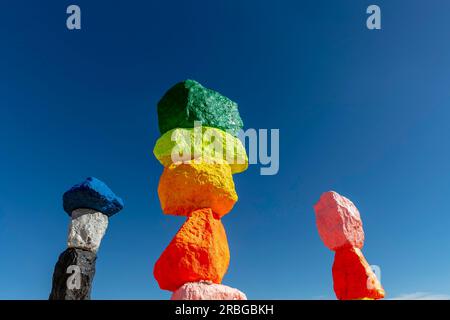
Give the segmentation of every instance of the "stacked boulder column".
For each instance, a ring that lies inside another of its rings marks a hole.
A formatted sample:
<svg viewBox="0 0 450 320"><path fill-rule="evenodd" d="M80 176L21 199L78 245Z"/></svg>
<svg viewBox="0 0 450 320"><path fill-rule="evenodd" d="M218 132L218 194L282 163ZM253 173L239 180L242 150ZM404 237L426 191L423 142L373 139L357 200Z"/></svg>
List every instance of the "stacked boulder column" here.
<svg viewBox="0 0 450 320"><path fill-rule="evenodd" d="M68 248L59 257L54 270L52 288L49 299L52 300L89 300L93 280L95 273L95 265L99 246L108 226L108 219L123 208L123 201L113 193L109 187L101 181L93 177L89 177L83 182L74 186L63 195L63 204L64 210L68 213L71 218L69 228L67 244Z"/></svg>
<svg viewBox="0 0 450 320"><path fill-rule="evenodd" d="M230 256L226 234L221 218L231 210L238 199L235 189L232 174L246 170L248 165L247 155L243 146L237 135L243 126L236 103L217 92L206 88L192 80L186 80L175 85L167 91L158 104L158 118L161 137L157 140L154 150L154 155L164 167L158 186L158 194L164 214L186 216L186 220L155 264L153 274L161 289L173 292L171 299L176 300L243 300L247 297L239 290L220 284L228 268Z"/></svg>
<svg viewBox="0 0 450 320"><path fill-rule="evenodd" d="M331 250L335 251L335 258L332 270L335 294L339 300L368 299L383 299L385 294L384 290L372 269L364 257L361 251L364 244L364 234L361 217L359 212L355 205L348 199L333 191L323 193L317 203L314 207L316 215L316 222L320 237L326 246Z"/></svg>

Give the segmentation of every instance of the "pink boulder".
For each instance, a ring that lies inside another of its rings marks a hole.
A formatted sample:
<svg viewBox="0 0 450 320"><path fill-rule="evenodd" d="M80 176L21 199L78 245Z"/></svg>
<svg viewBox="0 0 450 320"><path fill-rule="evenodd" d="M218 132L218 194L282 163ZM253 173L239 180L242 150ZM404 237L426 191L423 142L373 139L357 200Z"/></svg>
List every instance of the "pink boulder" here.
<svg viewBox="0 0 450 320"><path fill-rule="evenodd" d="M234 288L219 284L215 284L209 281L201 281L199 282L191 282L187 283L182 286L171 295L171 300L247 300L246 295L240 291Z"/></svg>
<svg viewBox="0 0 450 320"><path fill-rule="evenodd" d="M329 191L322 194L319 200L314 207L316 215L316 222L319 234L322 240L327 247L334 251L342 247L355 247L361 249L364 243L364 233L362 223L359 212L355 205L348 199L333 191Z"/></svg>

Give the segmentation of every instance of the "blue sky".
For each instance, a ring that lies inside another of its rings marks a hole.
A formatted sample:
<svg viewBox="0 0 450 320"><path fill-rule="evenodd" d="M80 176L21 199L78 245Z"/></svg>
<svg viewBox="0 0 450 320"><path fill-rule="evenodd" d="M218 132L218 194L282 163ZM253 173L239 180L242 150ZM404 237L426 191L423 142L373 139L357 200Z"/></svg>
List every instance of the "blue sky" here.
<svg viewBox="0 0 450 320"><path fill-rule="evenodd" d="M103 179L125 202L125 209L112 218L99 252L92 297L96 299L167 299L171 293L160 290L152 275L153 265L182 223L184 218L162 215L156 189L162 168L151 152L158 136L156 104L167 88L179 81L190 77L238 102L246 128L280 128L280 172L275 176L260 176L258 164L233 177L240 200L224 220L231 253L230 267L223 283L240 289L253 299L333 299L331 270L334 254L323 245L316 230L313 207L322 192L332 189L350 198L360 210L366 234L364 253L369 263L379 265L388 297L415 297L426 294L450 296L450 216L448 207L450 188L450 89L450 26L448 1L307 1L120 1L45 1L35 2L19 0L2 5L0 12L0 245L0 299L47 299L50 290L53 268L59 254L65 249L69 219L62 207L62 193L89 175ZM69 32L65 26L67 5L74 3L82 8L82 30ZM369 31L365 26L367 5L378 4L382 11L382 31Z"/></svg>

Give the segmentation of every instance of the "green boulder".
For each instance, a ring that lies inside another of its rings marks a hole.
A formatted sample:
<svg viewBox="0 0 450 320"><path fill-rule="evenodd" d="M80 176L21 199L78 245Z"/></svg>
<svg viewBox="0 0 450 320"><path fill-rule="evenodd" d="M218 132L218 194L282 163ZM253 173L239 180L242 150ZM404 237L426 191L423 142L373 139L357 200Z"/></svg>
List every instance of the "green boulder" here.
<svg viewBox="0 0 450 320"><path fill-rule="evenodd" d="M243 123L240 117L237 104L226 97L215 91L204 87L199 83L193 80L186 80L175 85L167 91L158 103L158 116L159 128L161 135L172 129L179 128L190 128L194 127L194 121L201 121L202 126L214 127L226 131L235 136L238 135L239 130L243 128Z"/></svg>

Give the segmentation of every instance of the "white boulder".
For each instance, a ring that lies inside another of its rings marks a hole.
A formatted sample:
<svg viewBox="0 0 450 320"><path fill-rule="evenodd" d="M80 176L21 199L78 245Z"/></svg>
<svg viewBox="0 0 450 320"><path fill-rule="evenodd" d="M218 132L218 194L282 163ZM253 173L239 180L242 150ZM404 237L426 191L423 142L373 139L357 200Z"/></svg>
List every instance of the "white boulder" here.
<svg viewBox="0 0 450 320"><path fill-rule="evenodd" d="M72 219L69 226L68 239L68 248L77 248L87 250L96 253L108 226L108 217L102 213L92 209L80 208L82 209L77 209L72 212Z"/></svg>

